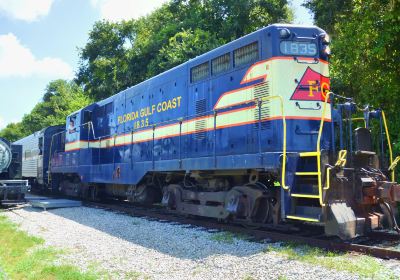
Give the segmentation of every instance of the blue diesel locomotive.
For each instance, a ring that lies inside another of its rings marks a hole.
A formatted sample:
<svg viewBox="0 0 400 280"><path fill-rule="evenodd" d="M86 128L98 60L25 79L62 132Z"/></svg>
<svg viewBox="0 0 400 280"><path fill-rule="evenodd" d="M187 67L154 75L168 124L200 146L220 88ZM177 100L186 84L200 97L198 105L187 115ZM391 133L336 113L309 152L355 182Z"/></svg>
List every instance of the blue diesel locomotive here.
<svg viewBox="0 0 400 280"><path fill-rule="evenodd" d="M400 200L400 186L395 182L394 169L399 158L393 159L384 113L379 109L371 110L367 107L360 111L352 100L329 92L329 37L321 28L290 25L274 24L213 50L106 99L87 106L67 117L65 131L52 135L48 180L49 187L64 194L95 199L101 197L115 197L141 203L161 203L179 213L209 217L241 223L251 226L278 226L290 222L307 222L323 225L327 235L337 235L344 239L352 238L378 228L397 228L394 203ZM371 132L370 123L377 123L378 132Z"/></svg>

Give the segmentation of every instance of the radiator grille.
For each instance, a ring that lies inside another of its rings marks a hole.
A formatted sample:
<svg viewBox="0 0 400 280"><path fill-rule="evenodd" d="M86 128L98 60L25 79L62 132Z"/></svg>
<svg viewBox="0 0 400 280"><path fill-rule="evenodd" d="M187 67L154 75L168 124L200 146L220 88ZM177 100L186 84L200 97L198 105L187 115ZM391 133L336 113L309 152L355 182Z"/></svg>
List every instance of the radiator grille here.
<svg viewBox="0 0 400 280"><path fill-rule="evenodd" d="M263 83L259 85L257 85L254 89L254 98L257 99L261 99L270 96L269 92L270 90L268 81ZM262 101L261 114L260 116L262 120L270 117L270 101L269 100L267 101ZM260 108L256 107L254 111L254 118L256 121L254 128L258 129L259 112ZM271 128L271 124L268 120L268 122L266 122L265 121L261 123L261 128L262 130L269 129Z"/></svg>

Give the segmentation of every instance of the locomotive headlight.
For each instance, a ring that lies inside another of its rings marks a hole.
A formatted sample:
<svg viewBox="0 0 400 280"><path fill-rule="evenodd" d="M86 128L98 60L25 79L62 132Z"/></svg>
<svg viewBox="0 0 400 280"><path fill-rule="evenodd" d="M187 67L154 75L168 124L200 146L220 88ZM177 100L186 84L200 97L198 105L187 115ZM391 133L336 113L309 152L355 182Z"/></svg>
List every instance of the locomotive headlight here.
<svg viewBox="0 0 400 280"><path fill-rule="evenodd" d="M283 28L279 30L279 32L280 38L284 39L289 38L290 34L291 35L290 31L287 28Z"/></svg>
<svg viewBox="0 0 400 280"><path fill-rule="evenodd" d="M326 45L330 44L330 38L328 34L326 33L324 33L320 35L322 40L322 43Z"/></svg>
<svg viewBox="0 0 400 280"><path fill-rule="evenodd" d="M324 45L326 46L323 46L322 51L323 54L327 56L330 56L331 54L331 50L329 46L328 45Z"/></svg>

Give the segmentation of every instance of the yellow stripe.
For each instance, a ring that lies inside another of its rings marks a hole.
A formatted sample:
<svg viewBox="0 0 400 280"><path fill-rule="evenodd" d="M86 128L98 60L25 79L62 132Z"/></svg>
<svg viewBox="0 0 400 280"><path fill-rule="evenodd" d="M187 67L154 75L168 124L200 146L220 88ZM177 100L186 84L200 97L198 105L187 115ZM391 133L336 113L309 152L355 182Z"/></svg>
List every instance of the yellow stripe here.
<svg viewBox="0 0 400 280"><path fill-rule="evenodd" d="M287 215L286 218L290 219L299 220L311 222L319 222L319 220L317 219L312 218L308 218L297 216Z"/></svg>
<svg viewBox="0 0 400 280"><path fill-rule="evenodd" d="M246 74L241 83L246 83L253 80L258 79L260 79L266 76L267 74L267 66L269 63L269 61L264 61L266 62L263 62L252 65L248 72Z"/></svg>
<svg viewBox="0 0 400 280"><path fill-rule="evenodd" d="M149 141L153 140L153 130L151 127L147 129L133 133L133 140L132 138L132 134L125 134L112 137L112 136L95 141L90 141L88 146L88 141L84 141L82 140L71 143L67 143L65 146L66 151L74 150L82 148L107 148L114 147L114 141L116 146L124 145L134 143ZM238 126L247 123L255 122L257 115L253 106L246 109L222 114L216 116L216 127L217 129L228 126ZM205 116L207 117L195 119L182 123L181 131L182 135L194 133L197 131L196 126L196 122L202 122L202 129L206 130L210 130L214 129L214 116ZM154 132L154 137L156 140L168 137L172 137L180 134L180 123L170 125L155 127Z"/></svg>
<svg viewBox="0 0 400 280"><path fill-rule="evenodd" d="M318 156L319 154L319 152L302 152L298 154L301 156L299 157L309 157Z"/></svg>
<svg viewBox="0 0 400 280"><path fill-rule="evenodd" d="M296 175L301 176L317 175L320 173L318 172L295 172Z"/></svg>
<svg viewBox="0 0 400 280"><path fill-rule="evenodd" d="M312 199L317 198L318 200L319 196L319 195L303 194L293 193L292 192L291 197L306 198L310 198Z"/></svg>

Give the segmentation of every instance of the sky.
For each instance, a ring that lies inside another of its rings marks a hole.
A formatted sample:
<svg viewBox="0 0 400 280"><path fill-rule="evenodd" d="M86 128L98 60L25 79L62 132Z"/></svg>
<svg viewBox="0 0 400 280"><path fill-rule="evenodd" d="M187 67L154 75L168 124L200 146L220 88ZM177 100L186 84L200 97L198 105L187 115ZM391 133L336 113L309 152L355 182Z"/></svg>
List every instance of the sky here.
<svg viewBox="0 0 400 280"><path fill-rule="evenodd" d="M47 84L51 81L57 79L72 79L78 68L78 49L84 46L88 38L88 34L93 24L97 21L103 19L114 21L135 18L148 14L168 0L0 0L0 129L4 127L11 122L19 122L25 114L29 113L32 109L41 99ZM295 18L294 23L305 24L312 24L312 17L305 8L301 7L302 0L292 0L291 4L295 12Z"/></svg>

